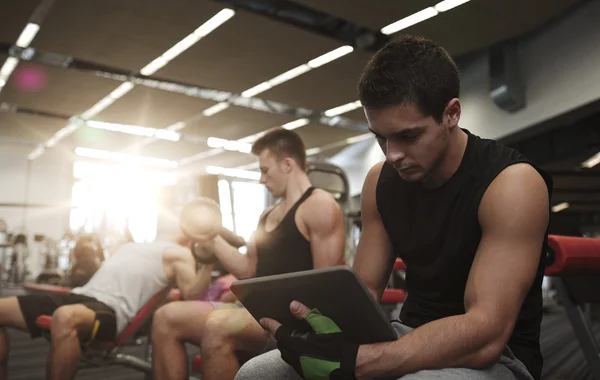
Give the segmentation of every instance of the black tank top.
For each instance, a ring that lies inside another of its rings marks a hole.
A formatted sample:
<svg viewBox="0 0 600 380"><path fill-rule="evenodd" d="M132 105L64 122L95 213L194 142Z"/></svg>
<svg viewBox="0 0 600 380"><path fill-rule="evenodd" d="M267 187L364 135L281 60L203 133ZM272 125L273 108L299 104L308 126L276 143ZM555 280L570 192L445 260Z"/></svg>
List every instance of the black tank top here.
<svg viewBox="0 0 600 380"><path fill-rule="evenodd" d="M523 162L533 165L521 154L492 140L483 139L465 130L468 135L468 142L461 164L453 176L440 187L426 190L420 183L409 183L402 180L393 166L384 163L377 185L376 194L377 207L385 228L390 238L396 255L407 264L406 277L407 299L401 310L400 318L404 324L414 328L432 321L454 315L464 314L464 294L469 273L482 234L478 219L479 204L487 188L497 175L508 166ZM542 317L542 303L541 286L544 268L542 258L547 246L547 237L546 233L536 278L524 301L508 345L518 359L522 361L535 379L540 379L543 359L539 347L540 328ZM536 168L545 179L550 194L553 182L547 175Z"/></svg>
<svg viewBox="0 0 600 380"><path fill-rule="evenodd" d="M312 253L310 243L301 233L298 229L295 220L295 215L298 208L313 192L314 188L310 187L302 196L290 209L275 229L269 232L266 231L265 224L270 211L264 214L259 221L255 237L255 241L257 253L257 263L256 276L258 277L313 269Z"/></svg>

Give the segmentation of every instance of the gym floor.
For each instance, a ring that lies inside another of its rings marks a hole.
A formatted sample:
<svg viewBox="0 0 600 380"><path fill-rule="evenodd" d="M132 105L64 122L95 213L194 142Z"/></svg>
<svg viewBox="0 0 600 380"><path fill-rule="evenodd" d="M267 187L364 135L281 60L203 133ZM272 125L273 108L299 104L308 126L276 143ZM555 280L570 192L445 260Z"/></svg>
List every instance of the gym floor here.
<svg viewBox="0 0 600 380"><path fill-rule="evenodd" d="M593 380L568 320L561 308L557 308L544 315L541 334L541 347L544 358L543 380ZM10 330L11 352L9 367L10 380L31 380L44 379L45 373L45 362L48 351L48 344L42 339L32 341L26 333ZM117 366L108 368L87 368L79 371L76 380L82 380L101 379L106 380L143 380L143 376L139 371ZM143 357L143 347L133 347L128 349L126 353ZM2 297L20 294L20 289L3 289ZM592 328L598 341L600 338L600 321L595 321ZM188 354L193 358L199 350L191 346L188 349Z"/></svg>

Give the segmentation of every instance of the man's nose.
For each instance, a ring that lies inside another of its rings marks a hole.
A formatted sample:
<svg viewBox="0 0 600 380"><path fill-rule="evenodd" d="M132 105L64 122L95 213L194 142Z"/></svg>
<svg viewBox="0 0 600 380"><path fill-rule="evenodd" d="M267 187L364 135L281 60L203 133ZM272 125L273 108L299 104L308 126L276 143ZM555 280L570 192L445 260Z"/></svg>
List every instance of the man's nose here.
<svg viewBox="0 0 600 380"><path fill-rule="evenodd" d="M388 141L386 144L386 161L391 164L397 163L403 160L406 156L406 154L400 145L392 141Z"/></svg>

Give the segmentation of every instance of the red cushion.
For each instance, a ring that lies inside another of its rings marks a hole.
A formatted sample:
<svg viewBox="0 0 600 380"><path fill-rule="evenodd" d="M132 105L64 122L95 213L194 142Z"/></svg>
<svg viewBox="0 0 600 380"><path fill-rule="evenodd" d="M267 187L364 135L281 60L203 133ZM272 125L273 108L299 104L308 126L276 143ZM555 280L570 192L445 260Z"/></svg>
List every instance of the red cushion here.
<svg viewBox="0 0 600 380"><path fill-rule="evenodd" d="M165 299L170 293L171 289L167 289L158 293L147 302L137 313L133 319L122 332L116 341L116 345L122 345L126 343L129 339L142 325L147 319L155 310L160 304L161 300Z"/></svg>
<svg viewBox="0 0 600 380"><path fill-rule="evenodd" d="M396 259L394 263L393 270L396 271L402 270L406 270L406 264L400 259Z"/></svg>
<svg viewBox="0 0 600 380"><path fill-rule="evenodd" d="M386 288L383 293L381 298L380 303L387 304L392 304L401 303L405 301L406 295L405 291L401 289Z"/></svg>
<svg viewBox="0 0 600 380"><path fill-rule="evenodd" d="M192 364L192 371L196 373L201 373L202 371L202 357L199 355L195 357Z"/></svg>
<svg viewBox="0 0 600 380"><path fill-rule="evenodd" d="M52 317L47 315L40 315L36 320L36 325L42 328L46 329L50 329L52 321Z"/></svg>
<svg viewBox="0 0 600 380"><path fill-rule="evenodd" d="M548 240L549 246L554 252L555 256L554 260L545 270L545 275L560 275L582 273L596 273L600 272L600 239L594 238L573 237L567 236L549 235Z"/></svg>
<svg viewBox="0 0 600 380"><path fill-rule="evenodd" d="M58 286L54 285L42 284L30 283L32 284L24 284L23 287L26 290L32 292L49 292L57 294L65 294L69 293L71 289L67 287Z"/></svg>

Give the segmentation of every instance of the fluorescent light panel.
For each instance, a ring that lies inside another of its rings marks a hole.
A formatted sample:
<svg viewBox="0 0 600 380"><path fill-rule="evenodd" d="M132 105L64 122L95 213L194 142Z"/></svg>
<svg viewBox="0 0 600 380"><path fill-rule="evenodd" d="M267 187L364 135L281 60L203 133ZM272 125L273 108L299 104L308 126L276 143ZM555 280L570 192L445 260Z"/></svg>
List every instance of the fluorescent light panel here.
<svg viewBox="0 0 600 380"><path fill-rule="evenodd" d="M129 92L134 88L134 84L130 82L124 82L118 87L110 93L109 97L115 100L116 100L122 97Z"/></svg>
<svg viewBox="0 0 600 380"><path fill-rule="evenodd" d="M69 124L58 131L44 144L46 148L52 148L58 142L73 133L78 127L78 125L73 123Z"/></svg>
<svg viewBox="0 0 600 380"><path fill-rule="evenodd" d="M342 57L352 52L355 49L351 46L345 45L327 53L320 56L308 62L307 65L312 68L316 68L326 64L332 61Z"/></svg>
<svg viewBox="0 0 600 380"><path fill-rule="evenodd" d="M342 57L350 53L355 49L352 46L346 45L331 51L311 60L306 64L301 65L287 71L267 81L261 83L246 90L240 94L244 97L253 97L276 86L299 76L313 69L324 65L332 61Z"/></svg>
<svg viewBox="0 0 600 380"><path fill-rule="evenodd" d="M194 31L194 34L204 37L216 29L227 21L235 15L235 11L229 8L225 8L219 12L205 23L199 27Z"/></svg>
<svg viewBox="0 0 600 380"><path fill-rule="evenodd" d="M303 64L285 72L275 77L267 82L273 87L290 80L299 76L311 70L310 66Z"/></svg>
<svg viewBox="0 0 600 380"><path fill-rule="evenodd" d="M591 168L599 164L600 164L600 152L597 153L583 162L581 163L582 167Z"/></svg>
<svg viewBox="0 0 600 380"><path fill-rule="evenodd" d="M567 202L563 202L561 203L556 205L552 207L552 212L557 213L566 209L570 207L570 204Z"/></svg>
<svg viewBox="0 0 600 380"><path fill-rule="evenodd" d="M178 141L181 139L181 135L174 131L170 130L153 128L140 126L119 124L117 123L111 123L91 120L84 122L88 127L105 130L146 137L154 137L158 139L173 141Z"/></svg>
<svg viewBox="0 0 600 380"><path fill-rule="evenodd" d="M16 45L22 48L28 47L38 32L40 28L39 24L32 23L28 23L17 40Z"/></svg>
<svg viewBox="0 0 600 380"><path fill-rule="evenodd" d="M202 112L204 116L210 117L211 116L226 109L230 106L230 104L226 102L222 102L214 105L206 109Z"/></svg>
<svg viewBox="0 0 600 380"><path fill-rule="evenodd" d="M127 163L138 164L168 168L176 168L179 164L175 161L150 157L140 156L116 152L113 152L81 147L77 147L75 150L75 154L79 156L97 159L118 161Z"/></svg>
<svg viewBox="0 0 600 380"><path fill-rule="evenodd" d="M152 75L169 63L171 61L195 44L201 39L216 29L232 17L236 13L232 9L226 8L219 12L199 27L192 33L188 35L146 66L140 70L140 74L147 76Z"/></svg>
<svg viewBox="0 0 600 380"><path fill-rule="evenodd" d="M218 149L221 148L230 151L235 151L243 153L251 153L251 144L238 141L229 140L213 137L209 137L207 140L207 144L209 147Z"/></svg>
<svg viewBox="0 0 600 380"><path fill-rule="evenodd" d="M247 98L255 96L273 87L268 82L267 80L267 82L263 82L253 87L246 90L241 93L242 96Z"/></svg>
<svg viewBox="0 0 600 380"><path fill-rule="evenodd" d="M308 124L311 121L307 118L301 118L303 119L298 119L294 121L285 124L281 126L283 128L289 130L291 130L299 128Z"/></svg>
<svg viewBox="0 0 600 380"><path fill-rule="evenodd" d="M41 144L37 146L37 148L28 155L28 159L32 161L33 160L37 159L44 151L44 146Z"/></svg>
<svg viewBox="0 0 600 380"><path fill-rule="evenodd" d="M17 58L13 57L8 57L0 70L0 79L7 81L10 76L13 72L17 65L18 65L19 61Z"/></svg>
<svg viewBox="0 0 600 380"><path fill-rule="evenodd" d="M381 33L388 35L393 34L399 31L424 21L437 15L438 11L433 7L429 7L422 10L386 26L381 29Z"/></svg>
<svg viewBox="0 0 600 380"><path fill-rule="evenodd" d="M113 98L109 95L102 99L88 110L81 114L82 119L90 119L95 116L99 113L101 112L113 103L116 99Z"/></svg>
<svg viewBox="0 0 600 380"><path fill-rule="evenodd" d="M326 116L331 117L335 116L352 111L361 107L362 106L361 102L358 100L353 102L338 106L325 111L324 114Z"/></svg>
<svg viewBox="0 0 600 380"><path fill-rule="evenodd" d="M439 12L444 12L454 8L465 3L469 1L470 0L445 0L435 5L435 9Z"/></svg>

